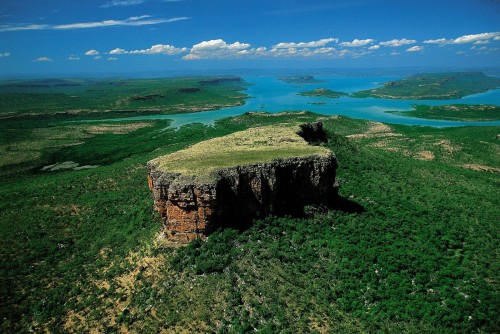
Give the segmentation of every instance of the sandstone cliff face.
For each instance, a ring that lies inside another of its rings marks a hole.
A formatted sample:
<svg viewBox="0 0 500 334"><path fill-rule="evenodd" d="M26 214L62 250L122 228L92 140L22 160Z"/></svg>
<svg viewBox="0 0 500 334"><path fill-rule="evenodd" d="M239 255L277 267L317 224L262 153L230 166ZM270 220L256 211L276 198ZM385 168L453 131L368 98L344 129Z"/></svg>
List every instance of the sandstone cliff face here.
<svg viewBox="0 0 500 334"><path fill-rule="evenodd" d="M188 242L197 238L204 239L215 228L229 226L239 228L257 218L261 218L269 214L283 215L288 214L299 214L305 205L330 202L337 194L334 186L337 163L333 155L326 156L311 156L276 159L269 163L245 165L217 170L211 181L201 183L177 173L158 171L153 164L148 163L148 175L149 187L153 193L155 206L162 218L166 238L178 242Z"/></svg>

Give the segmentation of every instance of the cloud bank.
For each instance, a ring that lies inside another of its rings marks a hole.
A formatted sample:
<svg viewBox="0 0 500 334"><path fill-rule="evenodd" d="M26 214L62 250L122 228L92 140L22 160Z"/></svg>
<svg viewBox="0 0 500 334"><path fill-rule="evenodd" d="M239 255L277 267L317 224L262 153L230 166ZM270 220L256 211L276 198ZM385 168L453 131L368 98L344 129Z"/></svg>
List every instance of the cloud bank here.
<svg viewBox="0 0 500 334"><path fill-rule="evenodd" d="M122 48L111 49L107 54L112 56L121 55L149 55L159 54L171 56L183 54L182 59L189 61L198 60L272 58L316 58L320 59L347 58L358 58L374 54L386 54L381 50L385 47L396 48L406 46L405 53L418 53L424 51L426 47L419 45L410 46L418 41L406 38L388 40L375 44L376 39L360 39L356 38L351 41L339 42L338 38L329 37L311 41L289 42L279 42L269 47L261 46L254 46L248 43L237 41L231 43L221 39L213 39L200 42L190 47L179 47L167 44L157 44L145 49L129 50ZM426 40L422 43L439 45L450 44L459 44L474 43L472 50L479 52L497 52L498 48L484 46L480 48L480 44L498 43L500 39L500 33L496 32L462 36L454 39L444 39ZM96 50L88 50L84 55L97 57L100 53ZM140 20L149 18L145 16L128 18L131 20ZM400 51L394 51L387 54L391 56L402 55Z"/></svg>

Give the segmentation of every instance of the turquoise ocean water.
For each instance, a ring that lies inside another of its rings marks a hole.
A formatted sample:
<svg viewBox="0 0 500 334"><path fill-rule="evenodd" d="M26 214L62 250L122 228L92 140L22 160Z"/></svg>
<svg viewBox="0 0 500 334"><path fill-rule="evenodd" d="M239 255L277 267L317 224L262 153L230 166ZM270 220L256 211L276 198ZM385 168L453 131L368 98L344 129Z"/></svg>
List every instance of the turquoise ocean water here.
<svg viewBox="0 0 500 334"><path fill-rule="evenodd" d="M249 111L262 111L274 113L285 111L299 111L306 110L326 115L344 115L350 117L391 123L440 127L471 125L500 125L500 121L490 122L460 122L422 119L402 116L397 114L388 113L384 111L396 111L411 110L413 104L439 105L446 104L500 104L500 89L493 90L485 93L477 94L454 100L409 100L343 97L335 99L323 97L309 97L297 95L298 92L306 91L318 88L326 88L337 91L346 92L351 92L379 87L383 82L401 79L402 77L389 76L379 77L315 77L322 83L306 84L290 84L283 82L272 76L243 77L250 85L245 92L250 96L246 101L245 105L218 110L185 114L165 115L156 115L130 118L126 119L173 119L171 126L176 127L195 122L206 124L213 124L215 120L226 117L237 116ZM311 104L311 102L323 102L326 104Z"/></svg>

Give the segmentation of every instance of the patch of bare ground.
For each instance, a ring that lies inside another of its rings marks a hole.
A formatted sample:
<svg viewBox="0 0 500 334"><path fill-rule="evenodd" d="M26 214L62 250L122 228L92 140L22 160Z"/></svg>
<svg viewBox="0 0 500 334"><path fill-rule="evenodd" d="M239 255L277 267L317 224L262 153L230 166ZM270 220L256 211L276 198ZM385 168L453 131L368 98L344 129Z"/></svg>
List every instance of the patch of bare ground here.
<svg viewBox="0 0 500 334"><path fill-rule="evenodd" d="M163 265L167 262L165 254L160 254L156 256L151 256L152 252L147 249L130 252L128 256L122 260L125 264L130 266L130 270L126 272L109 279L95 279L84 294L94 294L99 293L100 304L107 306L100 310L100 317L97 319L91 315L95 310L90 306L80 310L72 310L68 311L63 322L63 328L69 333L102 333L106 332L105 326L117 327L119 333L129 333L129 329L123 324L118 326L117 322L118 317L125 311L129 311L129 305L134 294L141 288L140 279L150 279L160 281L160 271ZM112 250L106 247L100 250L100 255L102 259L108 259ZM112 261L109 266L103 268L101 273L103 277L116 264ZM151 308L149 311L152 316L155 317L155 310ZM105 293L110 290L114 290L112 294ZM77 302L83 302L77 298Z"/></svg>
<svg viewBox="0 0 500 334"><path fill-rule="evenodd" d="M71 333L77 332L76 329L78 328L82 328L82 326L86 323L87 319L77 312L70 310L67 314L67 315L64 322L63 327L66 332ZM88 333L95 334L100 332L97 329L93 328L88 328Z"/></svg>
<svg viewBox="0 0 500 334"><path fill-rule="evenodd" d="M347 136L348 138L355 139L377 138L390 137L402 137L402 134L398 133L392 132L393 129L388 125L380 122L368 122L368 128L362 133L352 134Z"/></svg>
<svg viewBox="0 0 500 334"><path fill-rule="evenodd" d="M335 116L321 117L317 118L317 121L322 121L335 120L339 120L340 118L340 116L336 115Z"/></svg>
<svg viewBox="0 0 500 334"><path fill-rule="evenodd" d="M386 133L370 133L354 134L346 136L349 138L356 139L378 138L391 137L402 137L402 134L389 132L384 132Z"/></svg>
<svg viewBox="0 0 500 334"><path fill-rule="evenodd" d="M462 164L461 167L472 170L477 171L482 171L494 173L500 173L500 168L492 167L483 165L475 164Z"/></svg>
<svg viewBox="0 0 500 334"><path fill-rule="evenodd" d="M419 160L428 160L426 161L434 160L435 158L435 156L433 152L426 150L422 151L419 151L414 154L413 157Z"/></svg>
<svg viewBox="0 0 500 334"><path fill-rule="evenodd" d="M313 332L317 332L321 334L331 333L331 328L330 326L328 317L326 315L320 318L315 318L312 316L309 317L309 329Z"/></svg>
<svg viewBox="0 0 500 334"><path fill-rule="evenodd" d="M287 115L303 115L307 113L306 111L294 112L289 112L285 111L285 112L272 113L256 111L255 112L249 111L251 112L247 112L246 115L257 115L267 117L277 117Z"/></svg>
<svg viewBox="0 0 500 334"><path fill-rule="evenodd" d="M461 146L452 144L450 141L451 140L441 140L434 143L433 144L433 145L438 146L442 148L444 152L449 153L447 154L452 154L456 152L459 152L462 148Z"/></svg>
<svg viewBox="0 0 500 334"><path fill-rule="evenodd" d="M206 323L199 321L193 321L195 322L189 324L183 325L176 325L168 328L164 328L159 331L160 334L198 334L211 332L213 329L209 327Z"/></svg>
<svg viewBox="0 0 500 334"><path fill-rule="evenodd" d="M392 129L389 125L379 122L370 122L369 124L368 133L374 133L387 132L391 132L392 130Z"/></svg>
<svg viewBox="0 0 500 334"><path fill-rule="evenodd" d="M384 139L371 143L370 145L371 147L380 148L389 151L396 152L400 152L401 150L401 149L397 147L393 147L393 142L389 140Z"/></svg>
<svg viewBox="0 0 500 334"><path fill-rule="evenodd" d="M91 134L126 134L137 130L142 128L151 127L153 123L139 122L141 123L118 124L109 124L92 126L86 127L86 131Z"/></svg>

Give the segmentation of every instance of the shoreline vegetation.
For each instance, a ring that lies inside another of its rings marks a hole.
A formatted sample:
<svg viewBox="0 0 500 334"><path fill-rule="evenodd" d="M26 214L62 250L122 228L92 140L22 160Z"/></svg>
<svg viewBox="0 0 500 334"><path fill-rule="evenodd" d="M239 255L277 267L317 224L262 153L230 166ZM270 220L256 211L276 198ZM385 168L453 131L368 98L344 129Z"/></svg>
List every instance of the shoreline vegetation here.
<svg viewBox="0 0 500 334"><path fill-rule="evenodd" d="M485 92L500 86L500 79L493 77L487 76L480 72L449 72L445 73L431 73L414 75L397 81L392 81L384 83L382 87L352 93L351 96L361 98L370 97L392 99L427 100L438 100L457 99L470 95Z"/></svg>
<svg viewBox="0 0 500 334"><path fill-rule="evenodd" d="M105 113L116 113L128 116L134 113L140 115L186 113L213 110L242 105L248 97L244 92L248 84L238 77L188 77L184 78L132 79L99 80L85 79L59 79L13 80L0 82L0 116L6 117L31 116L42 114L93 115Z"/></svg>
<svg viewBox="0 0 500 334"><path fill-rule="evenodd" d="M429 106L427 105L413 105L414 109L409 111L387 111L385 112L406 116L429 119L446 120L471 122L500 121L500 106L494 105L476 105L454 104L452 105Z"/></svg>
<svg viewBox="0 0 500 334"><path fill-rule="evenodd" d="M366 97L389 99L418 100L441 100L458 99L473 94L482 93L500 86L500 79L493 77L487 76L480 72L451 72L447 73L431 73L414 75L395 81L384 82L381 87L351 93L347 93L335 91L325 88L317 88L312 90L296 93L301 96L318 97L339 98L343 96L347 96L353 98L368 98ZM452 107L441 109L444 120L476 120L472 115L473 109L465 116L465 109L456 105ZM426 112L421 108L415 112L405 113L401 113L393 111L386 111L391 113L404 114L409 116L416 115L422 115L422 118L440 119L437 113L437 109ZM313 76L300 76L298 77L280 78L282 81L293 84L310 83L317 83ZM490 111L485 111L483 107L474 107L484 115L477 117L477 121L493 120L497 120L496 116L488 114L485 118L485 112L492 112ZM455 117L449 113L454 110L461 114L461 116ZM311 102L315 104L319 102Z"/></svg>
<svg viewBox="0 0 500 334"><path fill-rule="evenodd" d="M89 79L59 79L13 80L0 82L0 119L43 117L101 119L119 117L178 114L214 110L244 105L246 99L251 97L244 92L249 84L239 77L192 77L180 78L93 80ZM350 93L335 91L325 88L319 88L297 93L301 96L337 98L344 96L352 98L364 98L369 97L391 99L453 99L497 88L500 84L500 79L487 76L479 72L453 72L415 75L396 81L387 82L378 88ZM464 107L452 107L443 113L437 113L435 109L423 114L423 108L406 115L420 115L436 119L442 114L445 120L461 120L449 113L454 110L464 115ZM316 84L324 82L309 75L280 77L278 79L290 84ZM480 120L490 120L490 115L485 115L483 110ZM309 104L325 104L325 101L313 101ZM463 115L465 120L472 120L474 116Z"/></svg>

